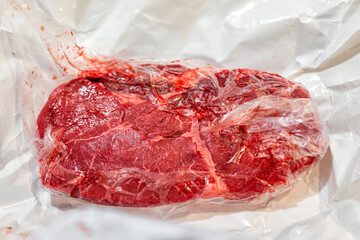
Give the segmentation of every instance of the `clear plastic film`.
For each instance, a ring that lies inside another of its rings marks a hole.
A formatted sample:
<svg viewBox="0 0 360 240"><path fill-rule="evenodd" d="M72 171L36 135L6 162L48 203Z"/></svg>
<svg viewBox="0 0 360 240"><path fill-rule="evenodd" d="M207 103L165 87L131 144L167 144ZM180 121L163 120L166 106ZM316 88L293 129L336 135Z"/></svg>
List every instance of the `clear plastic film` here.
<svg viewBox="0 0 360 240"><path fill-rule="evenodd" d="M16 19L9 35L11 49L17 59L22 61L22 72L17 75L17 83L21 91L21 116L27 141L39 164L30 168L33 175L32 192L43 209L60 208L62 204L78 205L87 203L74 201L69 196L107 205L134 207L150 207L150 209L124 209L128 211L141 212L164 218L183 217L191 213L192 206L228 205L245 206L262 203L292 188L296 182L309 173L325 154L328 144L325 128L310 95L319 101L312 86L306 79L306 74L293 70L306 63L310 57L305 60L297 55L298 67L290 66L278 73L298 79L290 81L276 74L253 70L247 68L262 68L250 63L244 66L231 64L203 55L209 61L195 60L118 60L131 58L131 53L117 54L117 58L101 55L81 46L68 28L59 24L46 14L33 2L14 2L7 7L7 17ZM192 39L193 44L188 44L184 51L191 49L196 53L196 39ZM19 33L16 29L17 24L24 24L28 27ZM227 18L229 23L236 24L235 13ZM216 66L220 62L229 69L213 67L205 62ZM270 72L276 72L265 64L259 64ZM83 35L74 33L78 39L83 40ZM309 87L309 92L298 80ZM141 57L138 52L133 57Z"/></svg>

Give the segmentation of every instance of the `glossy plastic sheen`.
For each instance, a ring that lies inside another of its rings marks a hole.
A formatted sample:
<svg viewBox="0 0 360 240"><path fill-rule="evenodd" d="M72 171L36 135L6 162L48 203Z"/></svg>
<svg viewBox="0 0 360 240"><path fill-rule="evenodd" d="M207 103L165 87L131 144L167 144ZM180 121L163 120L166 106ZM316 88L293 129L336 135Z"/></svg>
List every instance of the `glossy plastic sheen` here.
<svg viewBox="0 0 360 240"><path fill-rule="evenodd" d="M176 203L199 199L222 198L241 203L257 203L290 188L296 178L307 172L324 155L326 144L322 123L306 89L277 75L248 69L223 70L209 67L189 68L179 62L175 64L120 64L118 68L113 65L107 69L86 72L82 78L78 78L60 86L53 91L37 120L39 134L42 140L39 163L41 180L45 187L79 198L102 204L143 207Z"/></svg>

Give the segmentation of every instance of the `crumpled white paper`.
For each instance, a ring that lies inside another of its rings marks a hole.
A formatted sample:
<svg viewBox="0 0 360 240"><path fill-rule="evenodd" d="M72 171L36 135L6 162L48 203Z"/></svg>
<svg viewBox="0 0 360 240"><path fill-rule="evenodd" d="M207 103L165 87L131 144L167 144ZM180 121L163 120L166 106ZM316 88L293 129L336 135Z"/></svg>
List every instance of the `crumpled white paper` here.
<svg viewBox="0 0 360 240"><path fill-rule="evenodd" d="M162 240L170 239L173 240L184 240L188 239L195 240L200 240L204 239L211 240L228 240L232 239L229 232L225 232L210 230L202 231L188 227L182 227L173 223L159 221L151 218L140 217L125 213L115 209L105 209L90 207L86 209L80 209L68 211L58 216L42 227L33 232L29 240L58 240L69 239L84 240L91 239L95 240L99 239L116 240L120 239L143 240L153 239Z"/></svg>
<svg viewBox="0 0 360 240"><path fill-rule="evenodd" d="M250 68L277 73L305 85L313 98L327 126L330 137L330 149L320 163L304 181L298 183L291 191L276 198L266 206L216 206L195 204L178 207L152 208L145 209L117 208L124 211L171 220L181 225L229 232L233 238L260 239L360 239L360 117L360 4L358 0L339 1L323 0L255 0L235 1L193 0L177 2L168 0L98 1L44 0L39 2L42 9L59 23L71 28L79 43L100 53L122 59L137 58L152 58L168 60L190 58L204 60L215 66L227 68ZM15 80L24 63L11 50L11 38L16 30L11 27L19 26L20 20L13 20L6 1L1 1L0 7L4 7L0 22L0 84L0 227L13 227L14 231L23 232L39 231L47 221L69 209L93 205L65 197L49 196L48 192L34 191L37 187L33 180L35 161L28 149L28 144L25 140L21 120L20 104L21 88ZM35 57L41 53L30 47L27 52ZM102 209L114 209L109 206Z"/></svg>

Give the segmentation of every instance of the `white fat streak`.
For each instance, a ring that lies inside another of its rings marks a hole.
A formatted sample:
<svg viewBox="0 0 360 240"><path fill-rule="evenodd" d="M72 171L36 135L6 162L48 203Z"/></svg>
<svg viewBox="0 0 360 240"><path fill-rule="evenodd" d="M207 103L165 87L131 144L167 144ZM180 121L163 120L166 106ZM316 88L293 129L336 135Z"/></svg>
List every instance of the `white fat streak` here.
<svg viewBox="0 0 360 240"><path fill-rule="evenodd" d="M216 173L215 164L212 158L211 154L209 150L206 146L203 140L200 138L199 133L199 125L197 121L197 119L193 119L192 128L191 127L191 132L184 133L183 136L190 137L192 137L195 144L196 144L197 148L197 149L201 154L209 169L210 176L211 175L214 179L214 183L211 183L207 182L206 188L202 196L206 198L214 194L214 190L218 190L215 192L219 192L220 188L226 192L227 190L227 186L223 181L220 176L219 177Z"/></svg>
<svg viewBox="0 0 360 240"><path fill-rule="evenodd" d="M139 104L144 102L147 100L142 99L136 94L132 94L118 93L120 94L116 94L116 95L120 100L122 103L127 104Z"/></svg>

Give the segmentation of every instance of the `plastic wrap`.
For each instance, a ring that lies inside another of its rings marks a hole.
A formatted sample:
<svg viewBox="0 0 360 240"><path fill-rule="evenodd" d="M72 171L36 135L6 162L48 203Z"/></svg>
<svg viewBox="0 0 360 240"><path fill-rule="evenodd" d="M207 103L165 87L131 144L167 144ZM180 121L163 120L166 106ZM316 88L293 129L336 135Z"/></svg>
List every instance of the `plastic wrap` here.
<svg viewBox="0 0 360 240"><path fill-rule="evenodd" d="M146 32L150 37L138 42L132 37L130 29L115 25L125 32L123 41L113 42L109 36L117 33L110 30L112 25L111 18L106 22L97 23L96 19L79 14L81 7L74 7L74 12L63 6L42 3L42 8L51 13L51 18L47 17L32 3L21 3L17 5L18 9L8 9L1 22L2 39L10 44L7 51L18 67L8 79L15 79L15 91L12 84L4 84L12 91L16 92L15 105L22 95L21 114L17 111L17 120L23 120L27 140L36 139L36 119L52 90L71 79L85 70L99 71L104 66L105 70L114 63L111 59L90 53L76 45L69 30L55 23L53 19L66 23L76 30L75 35L80 42L110 55L115 55L122 59L154 56L183 58L204 58L214 66L258 68L277 73L304 84L309 90L330 130L330 143L335 160L332 164L330 151L320 166L303 182L296 184L294 191L275 199L267 208L257 207L227 207L223 204L213 207L203 202L189 203L185 206L177 204L163 208L137 209L126 209L126 211L142 212L182 221L184 225L212 226L219 229L235 230L234 235L253 238L263 236L285 238L294 236L309 226L313 222L318 222L320 228L311 232L320 232L332 223L333 227L330 231L338 234L345 230L356 235L356 230L345 221L346 212L342 215L340 210L346 203L333 204L332 200L343 201L356 197L350 189L356 186L357 152L354 142L358 139L356 119L357 113L357 73L353 67L357 61L356 52L357 29L351 27L356 19L358 8L356 1L339 4L333 3L326 4L320 1L297 3L298 9L287 5L282 0L270 7L267 1L258 1L253 4L227 4L216 10L216 3L189 5L186 9L200 8L198 18L189 18L193 23L188 30L184 24L180 26L182 33L175 33L172 38L161 41L161 32ZM4 181L16 187L2 187L8 193L4 203L20 214L16 218L10 214L2 216L3 223L15 226L18 222L26 229L69 207L87 204L59 195L50 194L39 186L34 160L30 156L22 137L22 128L19 124L17 131L22 155L7 155L1 163L6 169L2 172ZM118 5L113 9L132 9L124 18L130 19L140 9L140 15L152 23L162 24L165 20L155 12L162 5L142 5L138 3ZM205 63L186 61L180 63L188 68L209 68ZM132 26L139 31L143 26L137 17L134 21L123 22L124 26ZM153 42L159 51L145 47L140 51L135 50L146 40ZM72 14L75 20L73 24L60 17ZM176 45L166 46L165 42L180 44L181 40L184 47L177 51ZM59 17L52 7L68 10ZM274 10L278 4L293 11ZM169 31L176 28L176 21L170 20ZM4 155L10 152L12 146L10 140L5 146L10 150L3 151ZM215 20L224 24L211 29ZM275 28L273 32L266 31L268 23ZM267 12L267 7L274 9L267 14L248 14ZM136 67L145 61L131 61ZM87 61L95 57L101 64ZM18 200L19 206L8 204ZM231 39L228 34L237 28ZM160 65L170 61L161 61L156 63ZM34 175L27 183L29 173ZM30 147L40 143L30 142ZM117 67L124 62L116 61ZM201 16L202 10L209 13ZM334 23L338 28L329 27ZM185 34L186 38L180 38L181 34ZM310 217L315 214L319 215L314 218ZM179 12L187 12L180 8ZM98 41L100 36L104 42ZM219 15L214 14L219 9Z"/></svg>
<svg viewBox="0 0 360 240"><path fill-rule="evenodd" d="M125 206L154 206L200 199L224 198L246 203L264 201L295 184L295 179L302 175L321 159L327 147L327 140L319 117L305 89L276 75L250 70L223 70L208 68L189 69L180 63L163 65L151 63L137 65L132 63L125 67L111 66L107 71L84 73L86 78L76 79L57 88L52 93L37 119L40 141L40 174L43 185L51 189L98 203Z"/></svg>
<svg viewBox="0 0 360 240"><path fill-rule="evenodd" d="M77 45L68 29L42 22L34 25L58 70L63 70L62 76L47 78L42 65L48 58L31 60L31 66L27 66L23 98L23 122L36 156L40 164L40 178L44 187L76 197L103 204L140 207L153 206L203 199L225 204L225 200L237 200L230 203L260 203L292 187L296 180L310 170L324 155L328 145L324 127L307 90L277 75L254 70L242 69L227 70L214 68L206 65L193 67L194 63L190 61L159 62L141 60L122 61L96 55ZM53 84L47 86L47 82L72 77L64 73L80 77L58 87L53 91ZM33 6L17 6L32 21L37 9ZM13 51L23 53L14 40ZM43 107L41 113L29 102ZM32 64L42 67L36 72L32 68ZM47 97L52 90L46 105L43 95ZM24 54L24 62L29 62ZM37 126L33 122L37 117Z"/></svg>

